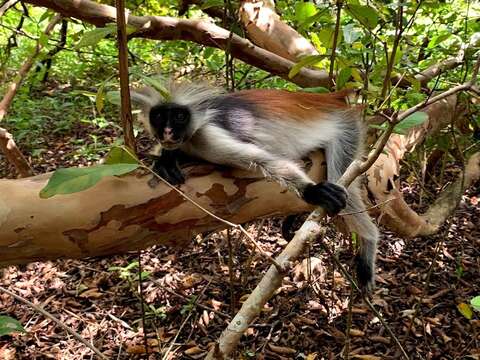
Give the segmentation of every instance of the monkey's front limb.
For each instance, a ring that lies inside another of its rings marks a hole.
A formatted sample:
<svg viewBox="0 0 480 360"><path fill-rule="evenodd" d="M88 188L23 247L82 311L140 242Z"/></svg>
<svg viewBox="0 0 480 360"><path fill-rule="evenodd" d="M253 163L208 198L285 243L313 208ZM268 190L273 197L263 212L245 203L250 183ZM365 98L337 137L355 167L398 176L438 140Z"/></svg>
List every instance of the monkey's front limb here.
<svg viewBox="0 0 480 360"><path fill-rule="evenodd" d="M163 149L160 156L156 156L154 162L152 170L161 177L168 182L173 185L177 185L185 183L185 178L180 169L178 163L178 158L180 154L180 150L167 150ZM154 188L158 183L155 177L149 181L149 185Z"/></svg>

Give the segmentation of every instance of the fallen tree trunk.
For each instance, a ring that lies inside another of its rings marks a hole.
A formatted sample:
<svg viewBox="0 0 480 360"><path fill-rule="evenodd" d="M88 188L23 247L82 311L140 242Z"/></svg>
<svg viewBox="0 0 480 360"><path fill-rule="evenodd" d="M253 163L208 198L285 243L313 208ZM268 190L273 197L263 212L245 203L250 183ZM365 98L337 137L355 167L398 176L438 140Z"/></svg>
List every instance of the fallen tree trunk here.
<svg viewBox="0 0 480 360"><path fill-rule="evenodd" d="M65 257L74 258L112 254L145 248L155 244L184 245L196 234L226 227L223 223L216 220L185 199L174 190L161 183L152 190L147 183L151 176L137 176L133 175L105 178L95 186L82 192L45 199L39 198L39 192L46 184L51 174L46 174L17 180L0 180L0 266ZM234 223L242 223L264 216L293 214L312 210L313 208L279 185L266 180L259 174L233 169L221 169L212 165L199 165L186 169L187 181L180 189L201 205L219 216ZM319 153L312 156L312 165L309 172L312 179L319 181L324 175L323 156Z"/></svg>

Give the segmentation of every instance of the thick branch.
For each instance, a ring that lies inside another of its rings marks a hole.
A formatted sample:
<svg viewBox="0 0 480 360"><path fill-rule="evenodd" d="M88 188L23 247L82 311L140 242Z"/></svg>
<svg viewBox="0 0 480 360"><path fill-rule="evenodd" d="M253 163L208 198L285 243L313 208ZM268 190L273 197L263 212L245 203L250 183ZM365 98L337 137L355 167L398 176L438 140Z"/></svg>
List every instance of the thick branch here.
<svg viewBox="0 0 480 360"><path fill-rule="evenodd" d="M144 248L156 244L184 246L196 234L226 227L224 223L214 219L186 200L174 190L162 184L151 190L147 183L150 176L137 177L132 175L106 178L92 188L75 194L54 196L48 199L40 199L39 192L46 184L51 174L17 180L0 180L0 266L65 257L75 258L119 253ZM295 195L276 184L266 180L259 174L224 168L222 172L209 163L186 169L187 181L180 189L202 206L223 218L234 223L240 224L259 217L292 214L312 210L311 206L305 203ZM309 174L315 181L324 178L323 155L315 154Z"/></svg>
<svg viewBox="0 0 480 360"><path fill-rule="evenodd" d="M302 56L319 54L311 43L294 29L282 21L275 11L275 5L272 1L244 0L241 3L239 11L240 18L250 40L257 45L286 59L293 61L298 61Z"/></svg>
<svg viewBox="0 0 480 360"><path fill-rule="evenodd" d="M444 190L436 200L434 204L430 206L428 210L422 217L425 221L431 225L431 231L426 230L418 235L426 236L435 233L438 229L452 213L456 208L461 200L462 196L468 188L480 179L480 151L470 157L463 173L459 175L458 179Z"/></svg>
<svg viewBox="0 0 480 360"><path fill-rule="evenodd" d="M249 41L234 34L230 37L230 32L207 21L178 19L169 17L151 16L140 16L128 15L127 23L140 30L130 36L162 40L189 40L205 46L215 47L225 50L229 45L232 56L252 65L293 82L303 87L328 86L329 82L328 73L303 68L293 79L288 79L288 74L294 63L268 51L256 46ZM114 7L98 4L88 0L27 0L26 2L35 5L47 7L64 15L82 20L101 27L116 21L116 13Z"/></svg>

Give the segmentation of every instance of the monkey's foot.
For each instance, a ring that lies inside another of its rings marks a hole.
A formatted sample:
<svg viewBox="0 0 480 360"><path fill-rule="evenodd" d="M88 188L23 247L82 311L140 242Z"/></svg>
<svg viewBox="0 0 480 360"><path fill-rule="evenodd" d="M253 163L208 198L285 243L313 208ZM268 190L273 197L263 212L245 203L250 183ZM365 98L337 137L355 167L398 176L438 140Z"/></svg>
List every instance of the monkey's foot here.
<svg viewBox="0 0 480 360"><path fill-rule="evenodd" d="M357 255L355 259L356 268L356 272L358 284L362 291L367 292L373 290L374 286L374 270L372 266L366 259L359 255Z"/></svg>
<svg viewBox="0 0 480 360"><path fill-rule="evenodd" d="M325 182L321 182L315 185L311 184L307 185L303 192L303 198L307 203L320 206L324 208L329 216L333 216L340 212L344 208L346 207L347 197L348 196L346 191L343 187L326 181Z"/></svg>

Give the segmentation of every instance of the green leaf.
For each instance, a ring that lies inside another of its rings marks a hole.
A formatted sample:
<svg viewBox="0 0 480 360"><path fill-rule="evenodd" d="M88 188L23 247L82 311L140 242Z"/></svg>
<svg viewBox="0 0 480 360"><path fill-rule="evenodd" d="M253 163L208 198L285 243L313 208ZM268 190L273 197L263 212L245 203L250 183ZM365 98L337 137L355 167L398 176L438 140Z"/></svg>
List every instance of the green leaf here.
<svg viewBox="0 0 480 360"><path fill-rule="evenodd" d="M83 47L96 45L99 41L103 39L107 36L111 34L116 32L116 28L110 26L109 27L99 28L94 29L90 31L84 33L81 39L77 45L76 46L77 49Z"/></svg>
<svg viewBox="0 0 480 360"><path fill-rule="evenodd" d="M205 47L204 53L204 57L207 58L208 58L213 55L215 49L212 47L207 47L206 49Z"/></svg>
<svg viewBox="0 0 480 360"><path fill-rule="evenodd" d="M414 127L422 124L428 119L428 115L424 112L416 112L414 113L403 120L397 125L395 127L393 131L396 133L404 135L408 134L408 130Z"/></svg>
<svg viewBox="0 0 480 360"><path fill-rule="evenodd" d="M375 28L378 23L378 15L374 8L366 5L349 4L346 9L347 13L354 18L355 18L363 25L371 29Z"/></svg>
<svg viewBox="0 0 480 360"><path fill-rule="evenodd" d="M290 69L288 76L291 78L295 77L300 71L302 68L306 66L315 64L322 60L322 59L326 57L325 55L310 55L303 58Z"/></svg>
<svg viewBox="0 0 480 360"><path fill-rule="evenodd" d="M200 6L200 9L204 10L213 7L222 7L222 9L225 5L224 0L206 0L202 2Z"/></svg>
<svg viewBox="0 0 480 360"><path fill-rule="evenodd" d="M48 10L44 12L41 16L38 21L39 25L41 23L48 18L49 19L51 18L54 13L49 10Z"/></svg>
<svg viewBox="0 0 480 360"><path fill-rule="evenodd" d="M310 17L314 16L317 12L317 8L316 8L315 4L308 2L296 2L295 9L295 18L299 23L303 23L307 21Z"/></svg>
<svg viewBox="0 0 480 360"><path fill-rule="evenodd" d="M330 49L333 47L333 43L335 30L332 26L332 28L325 28L321 30L318 34L318 36L324 47ZM337 38L337 49L339 44L342 42L343 36L343 30L339 28L339 32Z"/></svg>
<svg viewBox="0 0 480 360"><path fill-rule="evenodd" d="M24 333L26 332L21 323L17 320L11 317L7 316L0 316L0 336L8 335L15 332L20 332Z"/></svg>
<svg viewBox="0 0 480 360"><path fill-rule="evenodd" d="M316 93L328 93L330 92L329 89L328 89L324 87L313 87L309 88L307 88L301 89L305 92Z"/></svg>
<svg viewBox="0 0 480 360"><path fill-rule="evenodd" d="M122 146L116 146L111 149L107 155L105 160L105 164L109 165L118 164L138 164L139 162L138 160L131 151Z"/></svg>
<svg viewBox="0 0 480 360"><path fill-rule="evenodd" d="M350 78L352 74L352 69L350 68L342 68L337 77L336 88L338 90L342 89Z"/></svg>
<svg viewBox="0 0 480 360"><path fill-rule="evenodd" d="M46 199L58 194L69 194L85 190L93 186L100 181L103 177L110 176L116 176L128 173L138 168L139 164L125 163L119 163L121 164L99 165L82 168L63 168L55 171L44 188L40 192L40 197Z"/></svg>
<svg viewBox="0 0 480 360"><path fill-rule="evenodd" d="M121 105L120 91L108 91L105 96L107 100L108 101L112 104L117 105Z"/></svg>
<svg viewBox="0 0 480 360"><path fill-rule="evenodd" d="M38 40L40 46L41 45L42 47L46 47L48 44L48 37L45 33L41 33Z"/></svg>
<svg viewBox="0 0 480 360"><path fill-rule="evenodd" d="M473 313L472 309L468 304L464 303L461 303L457 305L457 308L462 315L469 320L472 319L473 315Z"/></svg>
<svg viewBox="0 0 480 360"><path fill-rule="evenodd" d="M102 83L98 89L95 100L97 112L102 113L102 111L104 107L105 92L104 87L104 83Z"/></svg>
<svg viewBox="0 0 480 360"><path fill-rule="evenodd" d="M472 306L475 311L480 311L480 296L477 296L473 298L470 300L471 307Z"/></svg>
<svg viewBox="0 0 480 360"><path fill-rule="evenodd" d="M445 34L438 35L433 37L429 42L427 48L430 49L434 48L435 47L442 42L449 38L452 34L450 33L443 33Z"/></svg>

